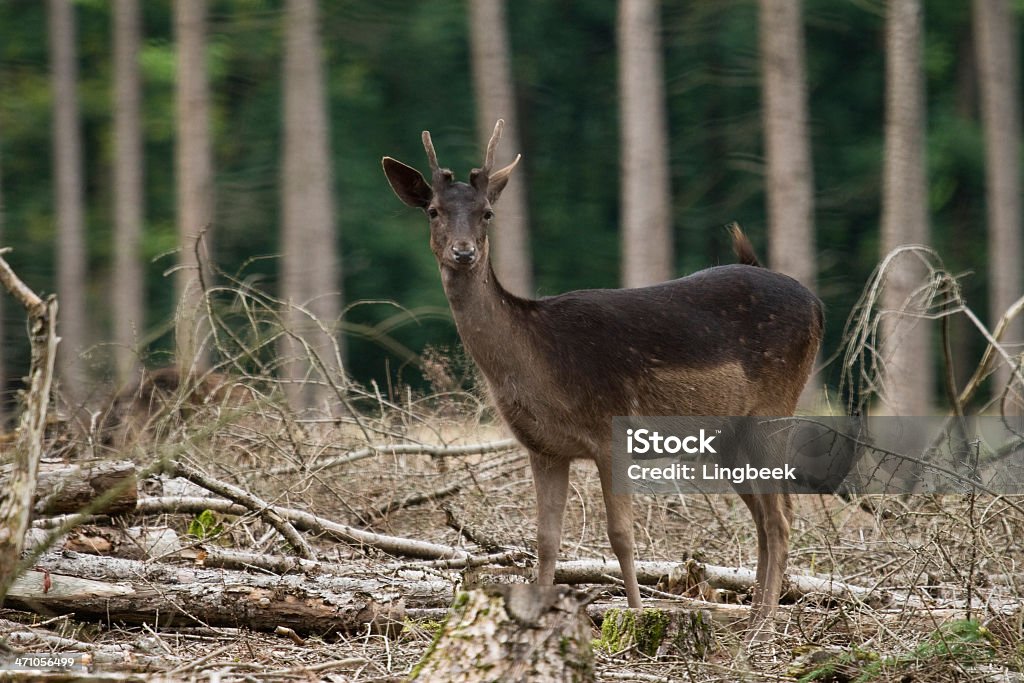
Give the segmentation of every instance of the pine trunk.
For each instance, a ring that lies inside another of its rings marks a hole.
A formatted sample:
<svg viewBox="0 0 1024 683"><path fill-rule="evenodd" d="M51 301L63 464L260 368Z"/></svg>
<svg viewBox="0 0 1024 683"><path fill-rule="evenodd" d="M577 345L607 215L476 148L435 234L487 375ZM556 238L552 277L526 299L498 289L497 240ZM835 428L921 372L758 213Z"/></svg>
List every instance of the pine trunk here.
<svg viewBox="0 0 1024 683"><path fill-rule="evenodd" d="M85 396L83 363L78 358L87 345L85 307L86 275L86 255L82 159L82 141L77 93L78 75L74 5L70 0L50 0L48 10L54 111L53 126L53 156L57 218L57 293L61 308L61 322L59 332L62 342L57 355L57 373L62 397L74 409Z"/></svg>
<svg viewBox="0 0 1024 683"><path fill-rule="evenodd" d="M1020 268L1022 219L1020 162L1021 128L1020 88L1018 63L1019 57L1016 18L1008 0L974 0L973 8L982 118L985 138L988 228L989 298L989 326L994 327L1005 312L1024 292L1024 277ZM1011 376L1011 369L1000 361L995 374L993 388L993 398L1000 398ZM1021 321L1012 322L1001 341L1013 347L1021 342ZM1024 389L1018 382L1016 406L1007 410L1019 415L1022 411L1021 395Z"/></svg>
<svg viewBox="0 0 1024 683"><path fill-rule="evenodd" d="M503 167L520 149L520 143L504 0L474 0L468 4L469 11L473 77L477 116L477 129L481 145L485 146L498 119L505 119L503 138L509 159L496 159L496 168ZM532 262L530 248L528 215L524 177L520 175L506 187L496 210L496 223L491 235L494 250L492 260L496 274L506 289L519 296L533 296Z"/></svg>
<svg viewBox="0 0 1024 683"><path fill-rule="evenodd" d="M143 299L145 291L140 249L143 218L143 178L139 59L141 35L141 18L138 0L117 0L114 6L114 139L115 149L114 172L114 239L115 261L112 282L112 313L114 317L114 346L116 377L121 386L129 385L135 377L139 363L137 346L144 329Z"/></svg>
<svg viewBox="0 0 1024 683"><path fill-rule="evenodd" d="M923 11L920 0L890 0L887 13L886 44L887 49L885 151L883 178L882 258L900 246L911 244L927 245L929 240L925 154L925 95L922 65ZM933 325L918 317L923 311L918 297L913 296L914 291L927 283L927 271L915 254L904 253L891 264L882 295L882 307L886 312L882 320L882 355L885 365L884 398L892 414L909 416L930 414L933 403L933 358L930 336Z"/></svg>
<svg viewBox="0 0 1024 683"><path fill-rule="evenodd" d="M620 151L621 179L622 282L624 287L638 287L668 280L674 273L673 243L671 225L671 197L668 161L668 144L658 7L656 0L620 0L617 24L619 63Z"/></svg>
<svg viewBox="0 0 1024 683"><path fill-rule="evenodd" d="M175 31L178 55L176 105L177 138L176 166L178 213L179 267L175 275L175 291L178 308L175 323L177 364L186 375L193 368L205 368L208 362L208 350L201 346L208 326L200 283L200 254L208 266L213 212L213 177L209 123L209 98L205 59L207 1L203 0L175 0Z"/></svg>
<svg viewBox="0 0 1024 683"><path fill-rule="evenodd" d="M321 329L333 330L340 314L341 288L332 186L329 127L325 94L325 81L321 63L316 0L290 0L287 4L284 79L284 153L282 179L282 297L287 307L283 318L290 331L304 340L308 348L288 336L282 345L289 398L293 409L325 408L330 398L328 381L338 381L336 374L340 369L331 335ZM323 377L324 370L331 376Z"/></svg>

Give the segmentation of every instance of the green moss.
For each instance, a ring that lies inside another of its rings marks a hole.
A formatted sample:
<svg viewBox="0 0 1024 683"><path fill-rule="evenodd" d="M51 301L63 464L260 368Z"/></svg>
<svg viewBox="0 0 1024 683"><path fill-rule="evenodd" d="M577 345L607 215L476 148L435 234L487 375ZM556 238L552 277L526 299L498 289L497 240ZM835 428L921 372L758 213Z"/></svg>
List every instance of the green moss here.
<svg viewBox="0 0 1024 683"><path fill-rule="evenodd" d="M432 654L436 649L444 633L444 627L447 621L438 622L432 640L430 644L417 664L412 669L410 673L410 680L415 680L424 666L429 660Z"/></svg>
<svg viewBox="0 0 1024 683"><path fill-rule="evenodd" d="M628 609L611 609L606 612L602 624L601 637L594 642L594 647L612 653L623 651L634 645L639 652L649 656L654 656L664 640L670 621L663 611L655 609L632 610Z"/></svg>
<svg viewBox="0 0 1024 683"><path fill-rule="evenodd" d="M459 610L467 604L469 600L469 593L465 591L460 591L455 597L451 606L451 610Z"/></svg>

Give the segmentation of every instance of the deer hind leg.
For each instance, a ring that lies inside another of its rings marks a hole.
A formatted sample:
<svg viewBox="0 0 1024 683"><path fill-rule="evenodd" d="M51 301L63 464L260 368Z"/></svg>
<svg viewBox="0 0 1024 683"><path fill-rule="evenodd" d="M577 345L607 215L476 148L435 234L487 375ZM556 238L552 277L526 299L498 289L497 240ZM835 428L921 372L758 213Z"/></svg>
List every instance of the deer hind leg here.
<svg viewBox="0 0 1024 683"><path fill-rule="evenodd" d="M783 492L773 494L742 494L742 498L750 510L757 528L758 540L758 560L755 591L752 607L751 626L758 626L768 619L777 607L788 562L790 528L793 514L791 497Z"/></svg>
<svg viewBox="0 0 1024 683"><path fill-rule="evenodd" d="M530 452L530 461L537 502L537 542L538 554L537 583L543 585L552 585L554 581L555 566L560 548L564 511L567 498L570 461L566 459L553 459Z"/></svg>
<svg viewBox="0 0 1024 683"><path fill-rule="evenodd" d="M613 551L618 559L627 596L628 606L632 608L641 608L641 598L635 569L634 554L635 545L633 523L632 498L627 494L617 494L613 493L612 474L609 457L608 466L602 467L599 462L599 471L603 497L606 509L608 537Z"/></svg>

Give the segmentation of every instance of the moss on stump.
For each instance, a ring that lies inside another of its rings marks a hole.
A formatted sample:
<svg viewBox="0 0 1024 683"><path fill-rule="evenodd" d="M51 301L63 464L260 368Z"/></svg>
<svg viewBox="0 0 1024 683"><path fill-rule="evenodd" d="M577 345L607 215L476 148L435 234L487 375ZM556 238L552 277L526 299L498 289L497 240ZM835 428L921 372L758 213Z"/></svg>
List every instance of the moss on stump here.
<svg viewBox="0 0 1024 683"><path fill-rule="evenodd" d="M639 609L610 609L605 612L601 629L601 637L594 645L609 653L620 653L634 650L648 657L675 657L704 658L711 649L713 641L713 626L711 617L702 610L672 610L643 608Z"/></svg>

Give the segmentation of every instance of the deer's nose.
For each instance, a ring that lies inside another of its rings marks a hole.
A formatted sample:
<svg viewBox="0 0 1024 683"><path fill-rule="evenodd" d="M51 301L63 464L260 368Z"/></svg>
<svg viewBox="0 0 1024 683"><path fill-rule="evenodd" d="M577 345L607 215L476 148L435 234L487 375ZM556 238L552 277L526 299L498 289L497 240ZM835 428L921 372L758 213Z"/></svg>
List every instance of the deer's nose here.
<svg viewBox="0 0 1024 683"><path fill-rule="evenodd" d="M469 242L459 242L452 245L452 251L456 262L460 264L469 264L474 261L476 254L476 246Z"/></svg>

